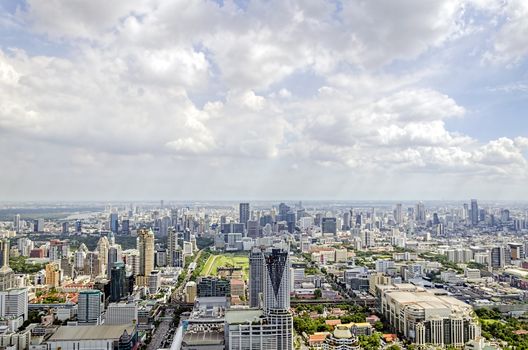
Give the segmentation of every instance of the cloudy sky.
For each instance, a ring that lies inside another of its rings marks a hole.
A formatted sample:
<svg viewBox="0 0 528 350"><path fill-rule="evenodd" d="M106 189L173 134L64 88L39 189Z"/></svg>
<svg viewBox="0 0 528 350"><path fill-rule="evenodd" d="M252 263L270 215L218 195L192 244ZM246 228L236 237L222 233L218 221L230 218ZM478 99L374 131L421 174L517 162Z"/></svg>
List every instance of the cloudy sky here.
<svg viewBox="0 0 528 350"><path fill-rule="evenodd" d="M263 199L528 199L528 0L418 0L292 1L56 0L4 0L0 2L0 200Z"/></svg>

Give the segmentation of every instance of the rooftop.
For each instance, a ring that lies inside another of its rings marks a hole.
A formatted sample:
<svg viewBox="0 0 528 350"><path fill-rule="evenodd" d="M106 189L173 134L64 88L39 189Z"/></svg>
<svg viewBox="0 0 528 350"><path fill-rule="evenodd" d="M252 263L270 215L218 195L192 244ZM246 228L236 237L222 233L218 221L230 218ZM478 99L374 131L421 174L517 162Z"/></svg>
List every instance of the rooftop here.
<svg viewBox="0 0 528 350"><path fill-rule="evenodd" d="M231 324L248 323L258 319L263 315L263 311L259 309L242 309L238 310L232 309L230 310L226 310L225 315L225 319L226 323Z"/></svg>
<svg viewBox="0 0 528 350"><path fill-rule="evenodd" d="M89 340L112 339L119 339L125 331L130 334L135 332L135 326L130 324L128 325L110 325L88 326L60 326L55 333L51 336L50 341L71 340Z"/></svg>

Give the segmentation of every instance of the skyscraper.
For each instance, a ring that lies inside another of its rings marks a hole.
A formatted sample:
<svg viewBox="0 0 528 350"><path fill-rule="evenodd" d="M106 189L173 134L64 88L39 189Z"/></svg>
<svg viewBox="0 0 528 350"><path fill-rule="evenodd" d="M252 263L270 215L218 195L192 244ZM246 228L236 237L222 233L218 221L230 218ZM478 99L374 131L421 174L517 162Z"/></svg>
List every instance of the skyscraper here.
<svg viewBox="0 0 528 350"><path fill-rule="evenodd" d="M249 301L250 307L259 307L260 301L260 295L263 291L263 281L264 273L263 269L264 265L264 256L262 250L258 248L253 248L249 256Z"/></svg>
<svg viewBox="0 0 528 350"><path fill-rule="evenodd" d="M20 230L21 229L20 224L20 215L18 214L16 214L14 218L13 227L14 225L14 230L18 233Z"/></svg>
<svg viewBox="0 0 528 350"><path fill-rule="evenodd" d="M267 313L271 312L289 310L290 306L290 264L288 252L283 250L274 248L270 253L265 253L264 278L264 309Z"/></svg>
<svg viewBox="0 0 528 350"><path fill-rule="evenodd" d="M478 204L476 199L472 199L471 202L471 209L470 214L472 227L478 225L479 219L479 211Z"/></svg>
<svg viewBox="0 0 528 350"><path fill-rule="evenodd" d="M335 235L337 234L337 219L334 217L323 217L321 225L323 235L324 234L329 233Z"/></svg>
<svg viewBox="0 0 528 350"><path fill-rule="evenodd" d="M124 219L123 221L122 219L121 225L122 229L121 230L122 234L129 235L130 233L130 220L128 219Z"/></svg>
<svg viewBox="0 0 528 350"><path fill-rule="evenodd" d="M290 303L291 273L289 256L289 252L279 249L272 249L271 253L265 253L264 278L264 293L263 304L264 311L270 323L276 325L276 330L277 340L276 349L285 350L293 349L293 319L290 310Z"/></svg>
<svg viewBox="0 0 528 350"><path fill-rule="evenodd" d="M263 309L230 310L226 311L226 322L225 329L227 333L226 340L226 349L235 350L245 350L268 349L289 350L293 349L293 320L290 310L290 295L291 281L290 264L288 252L280 249L272 249L271 252L262 253L257 250L252 251L255 255L250 255L251 262L250 273L250 288L253 288L253 296L259 287L253 284L255 278L258 282L261 271L263 279Z"/></svg>
<svg viewBox="0 0 528 350"><path fill-rule="evenodd" d="M0 271L0 291L4 291L14 287L15 283L14 277L14 272L9 266L9 257L10 245L9 240L3 238L0 242L0 260L1 264Z"/></svg>
<svg viewBox="0 0 528 350"><path fill-rule="evenodd" d="M109 219L109 225L110 231L116 234L118 233L119 224L118 221L118 214L116 213L111 213Z"/></svg>
<svg viewBox="0 0 528 350"><path fill-rule="evenodd" d="M76 233L81 233L82 231L82 222L81 220L77 220L75 224L75 227Z"/></svg>
<svg viewBox="0 0 528 350"><path fill-rule="evenodd" d="M128 289L126 274L125 266L123 262L116 262L111 270L110 275L110 301L114 302L118 302L127 295Z"/></svg>
<svg viewBox="0 0 528 350"><path fill-rule="evenodd" d="M15 318L22 317L23 320L26 321L28 317L28 292L27 288L18 288L16 289L9 289L9 290L0 292L0 317L5 318Z"/></svg>
<svg viewBox="0 0 528 350"><path fill-rule="evenodd" d="M175 267L183 267L183 255L182 248L180 245L179 240L183 245L183 240L179 239L180 235L174 228L171 228L167 237L167 254L168 266Z"/></svg>
<svg viewBox="0 0 528 350"><path fill-rule="evenodd" d="M10 244L9 240L5 239L1 239L3 240L0 240L0 257L1 267L8 266L9 266L9 258Z"/></svg>
<svg viewBox="0 0 528 350"><path fill-rule="evenodd" d="M78 323L101 324L101 316L104 306L102 298L103 294L100 290L83 290L79 292L78 301Z"/></svg>
<svg viewBox="0 0 528 350"><path fill-rule="evenodd" d="M351 211L346 211L343 215L343 219L342 230L346 231L351 229ZM298 219L300 219L300 217L298 214Z"/></svg>
<svg viewBox="0 0 528 350"><path fill-rule="evenodd" d="M154 236L153 232L149 229L140 229L138 232L137 247L139 254L139 275L137 281L138 285L144 286L148 286L148 277L154 269Z"/></svg>
<svg viewBox="0 0 528 350"><path fill-rule="evenodd" d="M258 220L248 220L247 223L247 237L255 238L259 237L260 233L260 229L259 222Z"/></svg>
<svg viewBox="0 0 528 350"><path fill-rule="evenodd" d="M250 208L249 203L240 203L239 206L239 218L240 218L239 222L244 224L247 229L247 222L250 218Z"/></svg>
<svg viewBox="0 0 528 350"><path fill-rule="evenodd" d="M397 224L402 224L403 222L403 218L402 205L403 204L400 203L396 204L396 207L394 211L394 215L395 221Z"/></svg>
<svg viewBox="0 0 528 350"><path fill-rule="evenodd" d="M160 219L159 226L159 236L165 237L166 236L167 236L169 228L171 225L171 218L168 216L164 216L164 217Z"/></svg>
<svg viewBox="0 0 528 350"><path fill-rule="evenodd" d="M34 221L34 232L43 232L44 230L44 220L42 219L38 219Z"/></svg>
<svg viewBox="0 0 528 350"><path fill-rule="evenodd" d="M415 217L416 221L420 223L424 223L426 219L425 206L423 202L420 202L416 204L416 208Z"/></svg>
<svg viewBox="0 0 528 350"><path fill-rule="evenodd" d="M110 245L107 237L103 235L99 240L97 244L97 248L99 263L99 272L106 273L106 268L108 264L108 252Z"/></svg>
<svg viewBox="0 0 528 350"><path fill-rule="evenodd" d="M108 252L107 276L107 277L111 279L111 272L116 262L120 261L119 250L117 246L114 245L109 247Z"/></svg>

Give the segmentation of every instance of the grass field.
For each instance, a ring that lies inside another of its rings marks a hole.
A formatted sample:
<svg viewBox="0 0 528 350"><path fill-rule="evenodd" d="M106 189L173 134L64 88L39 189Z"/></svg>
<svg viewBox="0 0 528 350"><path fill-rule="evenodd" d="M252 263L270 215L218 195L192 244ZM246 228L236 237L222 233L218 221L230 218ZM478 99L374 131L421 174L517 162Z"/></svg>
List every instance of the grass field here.
<svg viewBox="0 0 528 350"><path fill-rule="evenodd" d="M248 279L249 271L249 261L248 257L243 255L229 254L224 254L220 255L211 255L206 262L200 273L200 276L217 276L217 271L218 267L241 267L246 281Z"/></svg>

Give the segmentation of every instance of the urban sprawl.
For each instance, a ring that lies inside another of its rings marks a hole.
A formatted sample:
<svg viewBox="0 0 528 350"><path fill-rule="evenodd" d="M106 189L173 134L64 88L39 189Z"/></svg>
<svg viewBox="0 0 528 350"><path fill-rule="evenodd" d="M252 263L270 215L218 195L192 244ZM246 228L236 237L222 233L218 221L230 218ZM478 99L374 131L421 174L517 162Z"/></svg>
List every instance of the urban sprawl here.
<svg viewBox="0 0 528 350"><path fill-rule="evenodd" d="M266 202L230 203L217 202L57 203L3 203L0 207L0 349L75 350L180 349L184 350L323 349L327 350L368 349L528 349L528 238L528 204L469 200L418 202Z"/></svg>

